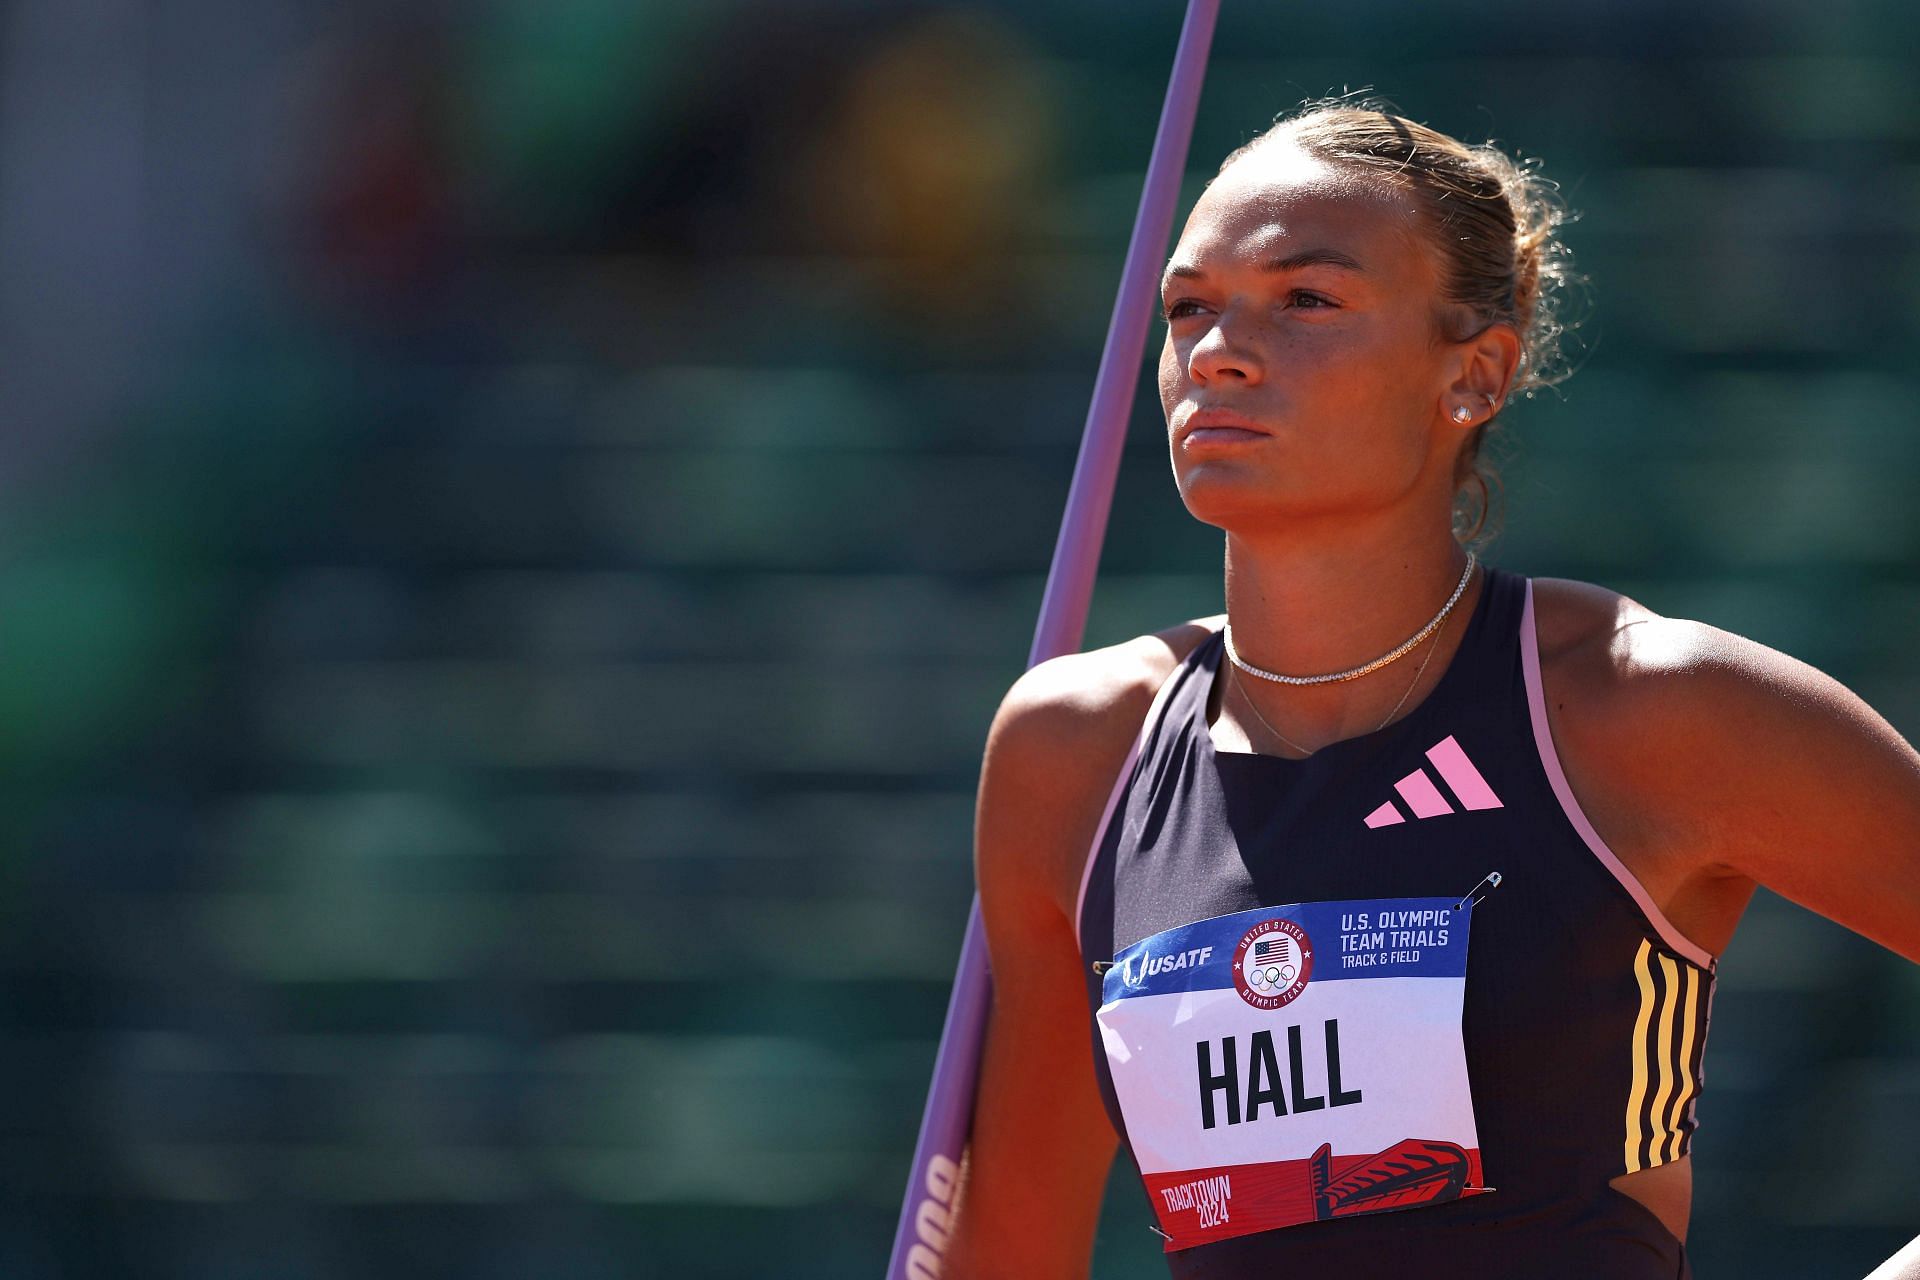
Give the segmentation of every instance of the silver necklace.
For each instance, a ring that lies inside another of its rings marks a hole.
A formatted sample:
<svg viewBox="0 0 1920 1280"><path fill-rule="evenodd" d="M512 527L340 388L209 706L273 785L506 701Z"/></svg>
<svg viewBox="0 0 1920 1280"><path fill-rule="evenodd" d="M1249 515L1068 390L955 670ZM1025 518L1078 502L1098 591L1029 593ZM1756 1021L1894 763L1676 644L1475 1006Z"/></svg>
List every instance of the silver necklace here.
<svg viewBox="0 0 1920 1280"><path fill-rule="evenodd" d="M1286 737L1263 715L1243 687L1240 691L1243 703L1251 710L1258 721L1281 742L1305 755L1310 755L1314 752ZM1388 724L1398 712L1419 682L1438 647L1437 642L1423 660L1414 678L1394 706L1372 732L1377 732Z"/></svg>
<svg viewBox="0 0 1920 1280"><path fill-rule="evenodd" d="M1230 621L1223 628L1226 652L1235 667L1248 674L1273 682L1294 685L1308 685L1346 681L1366 675L1404 656L1440 626L1461 597L1473 572L1476 560L1475 553L1469 550L1464 571L1452 594L1434 617L1414 635L1390 652L1365 664L1344 671L1314 676L1296 676L1272 673L1250 665L1240 657L1233 643Z"/></svg>

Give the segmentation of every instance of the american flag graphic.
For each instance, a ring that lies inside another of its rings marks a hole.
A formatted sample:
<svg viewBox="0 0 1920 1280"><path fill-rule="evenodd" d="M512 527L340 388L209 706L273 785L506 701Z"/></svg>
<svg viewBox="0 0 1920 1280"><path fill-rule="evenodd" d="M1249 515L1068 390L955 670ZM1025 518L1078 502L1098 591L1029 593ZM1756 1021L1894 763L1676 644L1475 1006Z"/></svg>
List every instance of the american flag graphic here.
<svg viewBox="0 0 1920 1280"><path fill-rule="evenodd" d="M1283 935L1262 939L1254 945L1253 957L1256 962L1262 963L1270 961L1285 962L1288 956L1287 947L1288 939Z"/></svg>

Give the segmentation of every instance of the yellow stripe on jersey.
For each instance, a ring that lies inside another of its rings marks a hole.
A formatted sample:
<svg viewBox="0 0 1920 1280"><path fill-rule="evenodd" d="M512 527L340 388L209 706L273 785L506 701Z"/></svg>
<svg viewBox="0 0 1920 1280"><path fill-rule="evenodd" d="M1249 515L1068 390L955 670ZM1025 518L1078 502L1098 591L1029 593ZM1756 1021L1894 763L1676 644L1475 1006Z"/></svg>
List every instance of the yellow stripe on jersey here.
<svg viewBox="0 0 1920 1280"><path fill-rule="evenodd" d="M1625 1117L1624 1168L1629 1173L1680 1158L1688 1109L1699 1088L1692 1066L1697 1040L1704 1032L1701 1022L1706 980L1696 966L1656 953L1644 939L1635 958L1635 976L1641 999L1631 1042L1632 1079Z"/></svg>
<svg viewBox="0 0 1920 1280"><path fill-rule="evenodd" d="M1682 1005L1683 1025L1677 1062L1680 1074L1681 1088L1670 1111L1668 1143L1662 1156L1663 1162L1679 1159L1682 1134L1681 1125L1686 1116L1686 1110L1697 1088L1697 1081L1691 1069L1698 1011L1698 970L1689 964L1684 970L1685 987Z"/></svg>
<svg viewBox="0 0 1920 1280"><path fill-rule="evenodd" d="M1642 1113L1647 1087L1647 1033L1655 999L1652 977L1648 964L1652 946L1643 939L1635 961L1635 975L1639 986L1641 1002L1630 1044L1633 1074L1626 1112L1625 1167L1629 1173L1645 1167L1641 1154L1646 1136L1642 1123Z"/></svg>
<svg viewBox="0 0 1920 1280"><path fill-rule="evenodd" d="M1662 1162L1668 1104L1674 1095L1676 1082L1672 1053L1675 1007L1679 1002L1679 969L1671 958L1661 954L1659 958L1662 993L1656 1040L1651 1047L1658 1068L1659 1086L1650 1110L1652 1140L1649 1163Z"/></svg>

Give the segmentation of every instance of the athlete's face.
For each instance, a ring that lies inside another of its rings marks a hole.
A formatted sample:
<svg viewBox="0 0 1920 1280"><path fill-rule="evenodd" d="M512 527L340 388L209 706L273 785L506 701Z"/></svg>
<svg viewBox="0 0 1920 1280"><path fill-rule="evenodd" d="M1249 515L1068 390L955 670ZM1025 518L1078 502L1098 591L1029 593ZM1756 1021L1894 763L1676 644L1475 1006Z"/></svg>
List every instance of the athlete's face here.
<svg viewBox="0 0 1920 1280"><path fill-rule="evenodd" d="M1207 523L1244 531L1299 519L1402 506L1414 495L1452 503L1452 464L1465 435L1446 415L1463 396L1449 387L1462 368L1459 350L1441 341L1434 321L1439 272L1418 234L1417 214L1408 198L1282 144L1255 150L1218 176L1196 204L1172 257L1161 297L1167 328L1158 379L1176 480L1189 511ZM1226 411L1250 421L1259 431L1205 430L1193 417L1205 409ZM1484 401L1472 421L1485 420Z"/></svg>

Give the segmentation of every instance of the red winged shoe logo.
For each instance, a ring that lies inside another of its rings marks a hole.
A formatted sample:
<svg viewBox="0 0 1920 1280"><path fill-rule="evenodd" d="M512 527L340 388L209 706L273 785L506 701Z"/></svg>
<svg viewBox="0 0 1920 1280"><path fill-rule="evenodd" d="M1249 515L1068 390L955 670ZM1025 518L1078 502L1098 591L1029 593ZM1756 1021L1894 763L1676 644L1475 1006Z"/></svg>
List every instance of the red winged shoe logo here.
<svg viewBox="0 0 1920 1280"><path fill-rule="evenodd" d="M1323 1143L1309 1159L1308 1174L1317 1220L1402 1208L1460 1197L1471 1171L1467 1152L1453 1143L1408 1138L1385 1150L1345 1166L1338 1178L1332 1178L1330 1146Z"/></svg>

